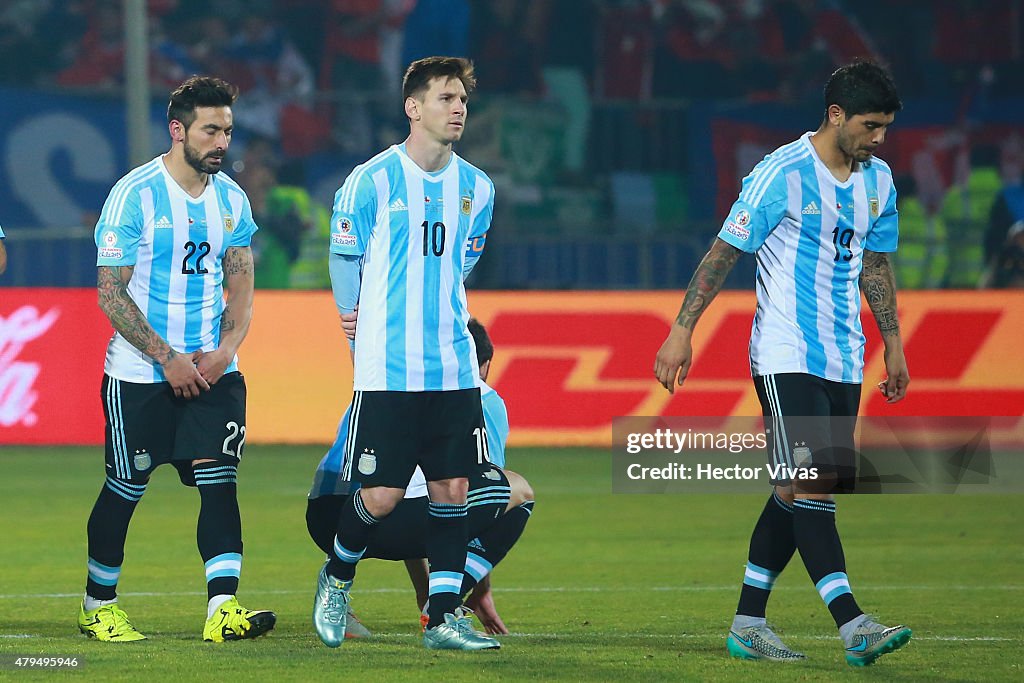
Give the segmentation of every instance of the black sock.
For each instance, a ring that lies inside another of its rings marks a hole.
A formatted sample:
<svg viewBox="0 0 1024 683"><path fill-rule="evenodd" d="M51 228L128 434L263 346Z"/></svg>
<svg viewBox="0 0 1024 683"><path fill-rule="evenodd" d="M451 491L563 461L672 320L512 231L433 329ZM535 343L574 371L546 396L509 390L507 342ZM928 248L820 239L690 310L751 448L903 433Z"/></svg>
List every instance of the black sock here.
<svg viewBox="0 0 1024 683"><path fill-rule="evenodd" d="M444 614L453 612L460 604L460 593L466 561L467 527L467 503L457 504L436 503L432 501L428 505L428 528L427 549L429 565L428 619L427 629L444 623Z"/></svg>
<svg viewBox="0 0 1024 683"><path fill-rule="evenodd" d="M535 501L527 501L504 514L489 528L467 544L467 556L462 580L461 595L465 596L504 558L522 534L532 514Z"/></svg>
<svg viewBox="0 0 1024 683"><path fill-rule="evenodd" d="M88 546L88 573L86 593L89 597L99 600L112 600L116 598L116 589L124 554L124 549L129 523L138 502L144 493L147 482L116 479L108 476L93 508L87 524Z"/></svg>
<svg viewBox="0 0 1024 683"><path fill-rule="evenodd" d="M193 466L195 479L201 499L201 505L197 526L197 544L205 566L209 599L217 595L235 595L238 588L242 555L242 541L240 515L237 500L237 466L220 462L207 462Z"/></svg>
<svg viewBox="0 0 1024 683"><path fill-rule="evenodd" d="M773 492L763 510L751 536L747 563L737 611L738 615L761 618L765 617L766 605L775 580L787 565L796 548L793 523L794 517L793 508Z"/></svg>
<svg viewBox="0 0 1024 683"><path fill-rule="evenodd" d="M338 522L337 530L327 569L329 575L343 581L351 581L354 577L356 565L365 552L373 526L380 522L365 508L360 491L356 491L343 506Z"/></svg>
<svg viewBox="0 0 1024 683"><path fill-rule="evenodd" d="M807 499L797 499L794 503L794 532L798 549L810 577L828 608L838 627L863 614L852 595L847 575L844 553L835 523L835 502Z"/></svg>

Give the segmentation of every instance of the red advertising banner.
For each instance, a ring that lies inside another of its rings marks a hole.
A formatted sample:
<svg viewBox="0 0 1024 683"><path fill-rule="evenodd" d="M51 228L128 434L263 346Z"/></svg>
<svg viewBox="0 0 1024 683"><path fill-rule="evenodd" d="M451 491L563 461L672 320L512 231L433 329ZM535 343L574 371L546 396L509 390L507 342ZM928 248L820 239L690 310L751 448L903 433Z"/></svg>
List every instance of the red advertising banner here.
<svg viewBox="0 0 1024 683"><path fill-rule="evenodd" d="M105 346L112 333L110 325L97 307L95 289L30 289L0 288L0 444L70 444L103 443L103 418L100 400L100 387Z"/></svg>
<svg viewBox="0 0 1024 683"><path fill-rule="evenodd" d="M749 377L747 346L753 309L752 293L723 292L704 315L694 340L695 359L687 383L670 396L653 378L653 359L681 302L679 292L471 292L470 309L488 328L497 347L489 381L507 401L513 445L610 445L612 418L630 415L759 415L760 408ZM901 292L901 322L912 380L907 400L888 406L872 386L885 375L881 347L870 312L863 318L868 340L862 413L881 416L978 415L1024 415L1024 363L1020 350L1020 330L1024 330L1024 292ZM0 444L100 444L103 438L99 388L104 350L112 329L97 307L94 289L4 289L0 291ZM333 439L338 419L351 397L351 365L329 292L257 292L254 324L239 356L249 389L248 441L266 443L327 443Z"/></svg>

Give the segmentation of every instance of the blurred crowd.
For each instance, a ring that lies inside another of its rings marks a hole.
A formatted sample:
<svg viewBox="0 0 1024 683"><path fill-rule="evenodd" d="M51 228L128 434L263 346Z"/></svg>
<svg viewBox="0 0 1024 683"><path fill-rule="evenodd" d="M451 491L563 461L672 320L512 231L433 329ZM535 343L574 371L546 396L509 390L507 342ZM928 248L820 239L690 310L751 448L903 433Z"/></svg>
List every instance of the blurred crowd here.
<svg viewBox="0 0 1024 683"><path fill-rule="evenodd" d="M305 262L330 217L323 198L315 198L294 161L320 152L361 157L401 138L405 127L399 95L404 64L430 54L467 55L475 60L484 103L466 137L478 164L523 185L522 170L542 168L544 161L522 155L539 140L557 138L558 168L552 174L534 170L530 179L569 188L558 200L545 195L533 203L558 204L568 222L595 219L593 195L623 195L623 214L642 215L629 205L651 187L650 215L678 222L685 209L671 204L681 195L678 178L638 178L593 163L603 144L594 142L595 104L706 101L799 103L819 99L821 85L834 68L857 57L875 57L891 66L904 98L932 98L970 105L1024 92L1023 0L148 0L150 76L155 91L164 92L192 73L214 73L241 86L243 97L235 111L236 123L253 138L233 168L266 228L260 246L267 286L324 286L327 274ZM1024 201L1020 193L1020 145L1007 144L959 170L952 186L938 197L914 174L898 184L909 230L902 267L911 286L997 286L1024 280ZM123 12L121 0L0 0L0 85L117 92L123 85Z"/></svg>

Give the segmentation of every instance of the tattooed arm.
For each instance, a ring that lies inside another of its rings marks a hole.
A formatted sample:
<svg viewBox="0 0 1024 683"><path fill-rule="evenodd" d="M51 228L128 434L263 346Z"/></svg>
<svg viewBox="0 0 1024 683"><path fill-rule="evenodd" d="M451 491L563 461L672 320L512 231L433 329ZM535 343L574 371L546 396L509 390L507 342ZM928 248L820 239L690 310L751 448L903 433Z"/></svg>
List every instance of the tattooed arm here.
<svg viewBox="0 0 1024 683"><path fill-rule="evenodd" d="M859 281L860 288L866 299L875 319L882 337L885 348L885 363L888 378L878 386L890 404L904 399L910 379L904 353L897 312L895 276L887 254L865 250L863 254L863 266Z"/></svg>
<svg viewBox="0 0 1024 683"><path fill-rule="evenodd" d="M209 390L209 384L200 376L190 356L176 352L165 340L158 335L128 293L127 289L134 272L134 266L99 266L98 271L98 292L99 306L119 334L137 349L161 365L166 378L176 395L191 398L199 395L200 391Z"/></svg>
<svg viewBox="0 0 1024 683"><path fill-rule="evenodd" d="M253 311L254 285L254 265L251 247L229 247L225 252L222 263L226 300L220 323L220 342L217 349L203 355L199 361L198 368L203 377L211 384L215 384L221 377L234 358L249 329Z"/></svg>
<svg viewBox="0 0 1024 683"><path fill-rule="evenodd" d="M674 384L682 385L688 373L692 358L691 335L697 321L721 289L725 279L742 252L738 249L717 238L697 268L690 282L678 315L668 337L657 354L654 370L659 381L670 393L674 393Z"/></svg>

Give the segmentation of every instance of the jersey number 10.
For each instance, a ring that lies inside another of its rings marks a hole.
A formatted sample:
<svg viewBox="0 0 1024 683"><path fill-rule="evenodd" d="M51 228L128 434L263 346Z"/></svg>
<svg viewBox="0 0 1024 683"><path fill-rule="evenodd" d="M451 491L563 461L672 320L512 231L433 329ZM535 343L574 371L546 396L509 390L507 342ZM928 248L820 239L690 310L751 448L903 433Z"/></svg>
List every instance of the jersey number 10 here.
<svg viewBox="0 0 1024 683"><path fill-rule="evenodd" d="M422 224L423 234L423 246L422 248L423 256L426 257L431 253L438 258L444 254L446 227L442 222L436 222L428 228L428 221L424 220Z"/></svg>

